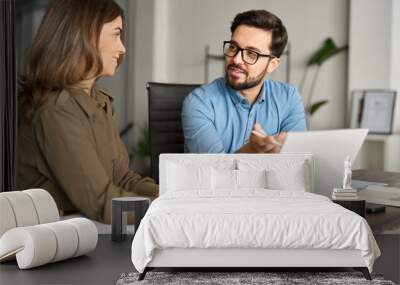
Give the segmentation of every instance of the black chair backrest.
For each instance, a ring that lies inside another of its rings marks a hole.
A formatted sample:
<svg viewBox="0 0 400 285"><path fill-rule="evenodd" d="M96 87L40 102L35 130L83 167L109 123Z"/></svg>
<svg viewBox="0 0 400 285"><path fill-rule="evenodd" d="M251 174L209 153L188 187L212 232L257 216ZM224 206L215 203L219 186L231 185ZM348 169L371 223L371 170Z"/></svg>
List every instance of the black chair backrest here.
<svg viewBox="0 0 400 285"><path fill-rule="evenodd" d="M162 153L184 153L184 138L182 129L181 116L182 104L186 95L201 85L195 84L172 84L149 82L147 85L149 104L149 128L150 150L151 172L151 177L156 180L157 184L159 181L159 155Z"/></svg>

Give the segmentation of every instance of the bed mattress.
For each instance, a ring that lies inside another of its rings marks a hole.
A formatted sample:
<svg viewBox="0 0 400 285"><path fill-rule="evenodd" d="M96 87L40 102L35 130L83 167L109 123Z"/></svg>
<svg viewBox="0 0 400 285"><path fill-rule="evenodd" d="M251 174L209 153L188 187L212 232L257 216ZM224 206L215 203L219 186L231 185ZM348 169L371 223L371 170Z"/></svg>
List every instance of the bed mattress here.
<svg viewBox="0 0 400 285"><path fill-rule="evenodd" d="M239 191L227 191L209 192L195 190L191 191L166 193L153 202L142 221L137 231L132 244L132 261L136 269L140 272L152 261L155 250L171 249L175 248L186 249L309 249L359 250L366 266L371 272L375 259L381 254L366 219L334 203L324 196L306 192L257 189L243 189Z"/></svg>

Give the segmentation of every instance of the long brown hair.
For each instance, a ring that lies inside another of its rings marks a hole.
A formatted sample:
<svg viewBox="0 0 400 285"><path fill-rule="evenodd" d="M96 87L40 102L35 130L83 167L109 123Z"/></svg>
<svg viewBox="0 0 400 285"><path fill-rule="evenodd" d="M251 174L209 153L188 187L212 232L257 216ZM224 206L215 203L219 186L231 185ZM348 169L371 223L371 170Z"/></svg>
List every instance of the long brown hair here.
<svg viewBox="0 0 400 285"><path fill-rule="evenodd" d="M27 51L25 64L23 73L20 77L19 108L20 119L30 121L35 110L41 106L47 100L50 93L67 88L72 88L89 77L98 76L103 68L99 50L99 40L101 31L104 24L112 21L120 15L125 25L123 10L112 0L56 0L50 5L45 14L32 45ZM118 64L122 61L121 55Z"/></svg>

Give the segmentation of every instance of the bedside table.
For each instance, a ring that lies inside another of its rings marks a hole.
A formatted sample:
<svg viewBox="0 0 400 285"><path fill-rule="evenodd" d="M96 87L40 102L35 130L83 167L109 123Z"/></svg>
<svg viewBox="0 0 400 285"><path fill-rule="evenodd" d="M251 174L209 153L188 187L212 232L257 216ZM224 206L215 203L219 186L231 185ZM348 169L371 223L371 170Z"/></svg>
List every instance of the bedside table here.
<svg viewBox="0 0 400 285"><path fill-rule="evenodd" d="M150 204L150 199L145 197L120 197L112 199L112 241L120 242L126 239L127 233L126 226L127 228L127 212L133 212L135 216L135 223L134 225L136 233L140 223L146 212Z"/></svg>
<svg viewBox="0 0 400 285"><path fill-rule="evenodd" d="M333 202L338 204L345 208L354 212L358 214L362 217L365 218L366 216L366 201L364 200L332 200Z"/></svg>

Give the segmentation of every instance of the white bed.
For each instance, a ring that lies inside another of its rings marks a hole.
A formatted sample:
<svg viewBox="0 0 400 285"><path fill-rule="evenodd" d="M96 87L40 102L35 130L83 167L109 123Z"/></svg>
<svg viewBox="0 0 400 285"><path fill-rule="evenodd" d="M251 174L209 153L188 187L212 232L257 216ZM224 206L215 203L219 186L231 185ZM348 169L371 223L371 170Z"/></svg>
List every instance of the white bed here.
<svg viewBox="0 0 400 285"><path fill-rule="evenodd" d="M363 273L368 279L374 263L380 252L367 222L360 216L332 202L324 196L313 194L313 181L314 165L312 154L247 155L236 154L232 155L162 154L160 158L160 197L153 202L137 230L132 246L132 262L143 278L147 270L156 267L304 267L351 267L364 269ZM281 190L289 187L293 190Z"/></svg>

